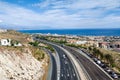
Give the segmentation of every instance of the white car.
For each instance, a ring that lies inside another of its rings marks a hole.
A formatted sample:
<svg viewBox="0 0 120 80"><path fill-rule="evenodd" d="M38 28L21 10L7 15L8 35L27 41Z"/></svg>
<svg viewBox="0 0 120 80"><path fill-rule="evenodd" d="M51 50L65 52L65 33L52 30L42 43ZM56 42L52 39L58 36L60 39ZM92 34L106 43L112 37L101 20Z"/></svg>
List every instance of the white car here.
<svg viewBox="0 0 120 80"><path fill-rule="evenodd" d="M69 62L65 61L65 65L66 64Z"/></svg>
<svg viewBox="0 0 120 80"><path fill-rule="evenodd" d="M101 64L101 61L99 60L98 59L97 64Z"/></svg>
<svg viewBox="0 0 120 80"><path fill-rule="evenodd" d="M63 58L67 58L66 57L63 53Z"/></svg>

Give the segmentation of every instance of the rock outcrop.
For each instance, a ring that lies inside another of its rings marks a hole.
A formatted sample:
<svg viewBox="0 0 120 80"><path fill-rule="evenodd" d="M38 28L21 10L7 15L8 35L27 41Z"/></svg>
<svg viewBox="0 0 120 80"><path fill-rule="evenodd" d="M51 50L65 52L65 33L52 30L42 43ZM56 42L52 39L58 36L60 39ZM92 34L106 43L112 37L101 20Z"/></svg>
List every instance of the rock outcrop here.
<svg viewBox="0 0 120 80"><path fill-rule="evenodd" d="M19 50L17 51L5 49L0 48L0 80L41 80L41 78L43 75L45 71L44 70L42 65L46 63L45 62L44 60L40 61L36 60L32 55L32 54L29 50L29 48L27 52L23 51L22 54Z"/></svg>

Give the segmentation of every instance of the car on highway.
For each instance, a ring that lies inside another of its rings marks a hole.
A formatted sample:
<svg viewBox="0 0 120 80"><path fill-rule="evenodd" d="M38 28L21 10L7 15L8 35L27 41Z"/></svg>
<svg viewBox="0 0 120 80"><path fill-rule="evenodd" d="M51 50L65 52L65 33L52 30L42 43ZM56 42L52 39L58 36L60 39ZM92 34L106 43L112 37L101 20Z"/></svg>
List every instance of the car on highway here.
<svg viewBox="0 0 120 80"><path fill-rule="evenodd" d="M98 59L96 63L99 65L101 64L101 61L99 60Z"/></svg>
<svg viewBox="0 0 120 80"><path fill-rule="evenodd" d="M118 77L116 73L112 71L110 72L109 73L112 78L118 79Z"/></svg>
<svg viewBox="0 0 120 80"><path fill-rule="evenodd" d="M68 64L67 60L66 62L65 60L65 64Z"/></svg>
<svg viewBox="0 0 120 80"><path fill-rule="evenodd" d="M72 75L75 76L75 73Z"/></svg>
<svg viewBox="0 0 120 80"><path fill-rule="evenodd" d="M97 62L99 60L97 58L93 58L94 62Z"/></svg>
<svg viewBox="0 0 120 80"><path fill-rule="evenodd" d="M100 67L105 68L108 66L106 65L102 62L103 63L99 64Z"/></svg>
<svg viewBox="0 0 120 80"><path fill-rule="evenodd" d="M118 77L116 73L115 73L110 76L116 79L118 79Z"/></svg>
<svg viewBox="0 0 120 80"><path fill-rule="evenodd" d="M67 74L68 77L71 75Z"/></svg>
<svg viewBox="0 0 120 80"><path fill-rule="evenodd" d="M89 53L86 54L91 58L93 58L93 55Z"/></svg>
<svg viewBox="0 0 120 80"><path fill-rule="evenodd" d="M63 53L63 58L67 58L66 57Z"/></svg>
<svg viewBox="0 0 120 80"><path fill-rule="evenodd" d="M105 71L108 73L112 71L108 66L106 69L105 67Z"/></svg>
<svg viewBox="0 0 120 80"><path fill-rule="evenodd" d="M100 67L105 68L107 67L107 65L103 63L103 62L96 58L93 58L94 62L98 64Z"/></svg>
<svg viewBox="0 0 120 80"><path fill-rule="evenodd" d="M106 68L105 70L112 78L117 79L118 79L118 75L112 70L110 68Z"/></svg>

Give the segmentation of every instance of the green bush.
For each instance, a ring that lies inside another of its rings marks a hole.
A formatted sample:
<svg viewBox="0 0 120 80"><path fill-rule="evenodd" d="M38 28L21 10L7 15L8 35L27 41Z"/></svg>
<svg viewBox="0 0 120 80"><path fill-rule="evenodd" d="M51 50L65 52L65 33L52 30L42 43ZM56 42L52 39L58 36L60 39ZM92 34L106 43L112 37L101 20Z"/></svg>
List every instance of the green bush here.
<svg viewBox="0 0 120 80"><path fill-rule="evenodd" d="M36 41L34 42L29 42L30 45L35 46L37 47L39 44L40 43Z"/></svg>
<svg viewBox="0 0 120 80"><path fill-rule="evenodd" d="M46 48L53 52L54 52L54 51L53 47L48 45L48 46L44 48Z"/></svg>

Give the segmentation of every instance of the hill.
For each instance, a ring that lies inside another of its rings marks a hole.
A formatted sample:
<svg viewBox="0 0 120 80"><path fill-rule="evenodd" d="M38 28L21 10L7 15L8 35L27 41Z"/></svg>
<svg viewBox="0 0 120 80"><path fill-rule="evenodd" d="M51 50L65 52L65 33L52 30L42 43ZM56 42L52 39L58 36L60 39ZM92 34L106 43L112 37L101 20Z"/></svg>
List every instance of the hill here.
<svg viewBox="0 0 120 80"><path fill-rule="evenodd" d="M41 49L39 49L36 47L30 45L30 44L28 43L33 41L31 35L21 33L11 30L6 31L8 32L4 32L0 33L0 39L11 39L11 40L20 42L23 45L18 47L12 46L0 46L0 75L1 73L0 78L2 80L11 80L9 79L16 80L36 80L43 79L43 77L45 73L46 66L48 66L48 59L49 59L45 52Z"/></svg>

